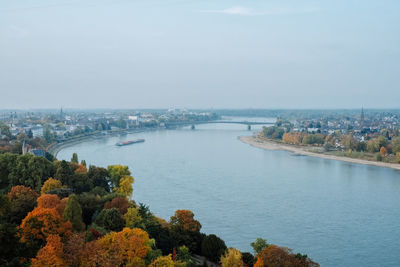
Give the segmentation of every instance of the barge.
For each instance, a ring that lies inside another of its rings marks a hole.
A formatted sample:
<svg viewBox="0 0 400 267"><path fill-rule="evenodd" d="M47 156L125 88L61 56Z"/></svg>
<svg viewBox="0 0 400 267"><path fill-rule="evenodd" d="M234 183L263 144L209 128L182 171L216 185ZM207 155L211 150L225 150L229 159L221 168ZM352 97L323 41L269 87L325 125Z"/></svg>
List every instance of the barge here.
<svg viewBox="0 0 400 267"><path fill-rule="evenodd" d="M116 143L116 146L123 146L137 143L141 143L145 141L144 139L137 139L133 140L123 141Z"/></svg>

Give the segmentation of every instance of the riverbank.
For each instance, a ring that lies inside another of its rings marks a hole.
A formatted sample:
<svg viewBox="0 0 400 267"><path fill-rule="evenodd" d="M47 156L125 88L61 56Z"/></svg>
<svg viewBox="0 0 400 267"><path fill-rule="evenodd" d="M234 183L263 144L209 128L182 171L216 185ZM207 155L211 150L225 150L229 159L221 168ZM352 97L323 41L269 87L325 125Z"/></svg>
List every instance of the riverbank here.
<svg viewBox="0 0 400 267"><path fill-rule="evenodd" d="M343 157L320 153L310 151L309 148L305 147L279 143L269 140L255 136L239 136L238 139L244 143L251 145L251 146L267 150L282 150L291 152L295 154L321 158L333 160L337 160L347 162L358 164L370 165L375 166L395 169L400 171L400 164L389 163L383 162L371 161L360 159L347 157Z"/></svg>
<svg viewBox="0 0 400 267"><path fill-rule="evenodd" d="M165 128L158 127L156 128L149 128L133 129L120 131L116 131L112 132L110 131L102 133L98 133L94 134L71 139L54 145L47 151L55 157L57 157L57 155L61 150L74 145L82 143L87 141L105 138L106 137L110 137L119 135L124 134L122 135L133 133L138 133L148 131L152 131L156 130L165 129Z"/></svg>

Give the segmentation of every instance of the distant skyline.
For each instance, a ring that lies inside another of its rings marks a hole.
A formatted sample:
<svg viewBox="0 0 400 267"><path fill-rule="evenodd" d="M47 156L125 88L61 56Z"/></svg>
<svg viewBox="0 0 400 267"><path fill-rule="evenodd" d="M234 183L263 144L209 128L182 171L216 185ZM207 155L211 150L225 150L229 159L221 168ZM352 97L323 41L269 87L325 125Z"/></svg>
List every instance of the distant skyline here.
<svg viewBox="0 0 400 267"><path fill-rule="evenodd" d="M282 0L261 1L161 0L65 0L57 2L49 0L2 0L0 6L0 109L78 108L83 109L107 108L120 109L151 108L247 108L280 109L367 108L400 108L400 2L396 0L370 0L304 1Z"/></svg>

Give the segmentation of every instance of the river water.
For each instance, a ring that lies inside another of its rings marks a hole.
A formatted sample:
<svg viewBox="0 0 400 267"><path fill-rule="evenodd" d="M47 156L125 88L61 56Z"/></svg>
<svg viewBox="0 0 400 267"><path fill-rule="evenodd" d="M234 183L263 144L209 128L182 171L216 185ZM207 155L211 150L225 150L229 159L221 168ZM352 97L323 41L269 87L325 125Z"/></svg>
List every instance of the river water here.
<svg viewBox="0 0 400 267"><path fill-rule="evenodd" d="M292 248L296 252L306 254L323 266L400 266L400 172L389 169L303 156L295 156L285 151L267 151L252 147L239 141L236 136L252 134L245 125L208 124L196 126L196 131L187 128L130 134L122 137L108 137L74 145L59 152L58 158L70 160L73 152L77 152L80 159L85 159L87 163L105 167L112 164L129 165L135 179L133 200L148 204L153 212L167 220L178 209L190 209L201 223L203 232L220 236L230 246L246 251L251 251L250 243L258 237L264 237L271 243ZM147 142L123 147L114 146L116 142L143 137Z"/></svg>

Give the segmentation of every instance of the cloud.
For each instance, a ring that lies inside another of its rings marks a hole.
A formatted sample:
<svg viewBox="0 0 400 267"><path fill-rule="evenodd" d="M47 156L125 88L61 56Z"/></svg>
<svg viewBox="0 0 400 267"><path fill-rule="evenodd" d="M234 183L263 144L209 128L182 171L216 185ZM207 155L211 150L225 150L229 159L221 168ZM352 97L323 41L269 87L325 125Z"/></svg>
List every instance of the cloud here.
<svg viewBox="0 0 400 267"><path fill-rule="evenodd" d="M310 13L314 12L318 10L317 8L278 8L266 10L257 10L252 8L248 8L240 6L234 6L232 7L220 10L208 10L202 11L200 12L211 13L216 13L232 15L252 16L267 15L282 15L295 14Z"/></svg>

